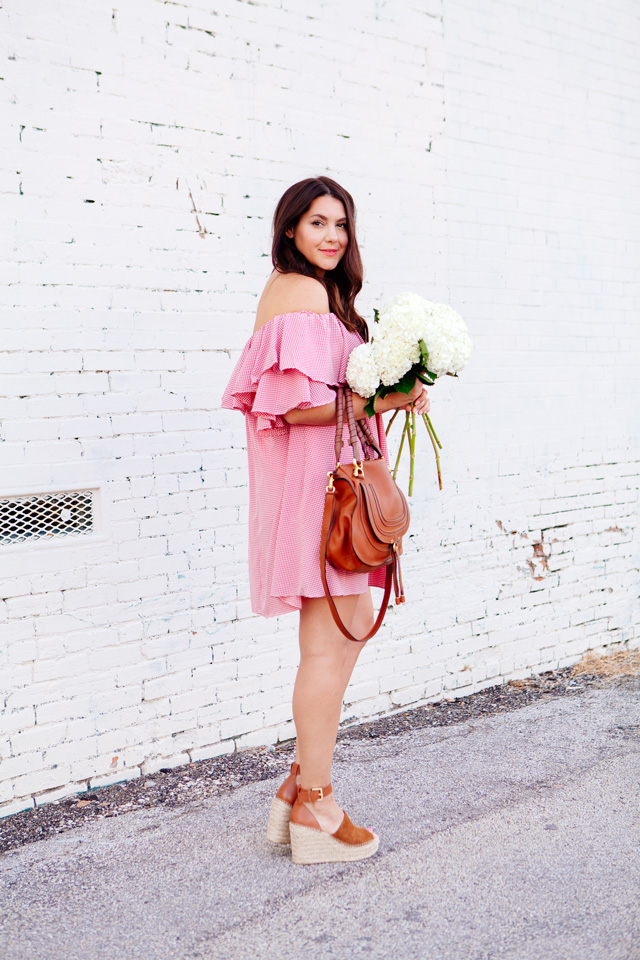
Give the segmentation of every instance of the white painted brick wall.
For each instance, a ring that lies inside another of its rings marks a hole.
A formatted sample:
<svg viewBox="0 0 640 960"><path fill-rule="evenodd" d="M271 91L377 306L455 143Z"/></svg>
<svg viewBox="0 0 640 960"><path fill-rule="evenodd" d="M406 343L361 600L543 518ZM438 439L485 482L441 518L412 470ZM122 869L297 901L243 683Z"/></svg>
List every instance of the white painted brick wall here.
<svg viewBox="0 0 640 960"><path fill-rule="evenodd" d="M459 382L441 382L432 391L434 420L443 441L444 492L439 494L426 436L421 437L412 529L405 551L406 607L390 609L384 628L363 654L345 703L344 719L357 720L574 662L588 649L638 640L638 257L640 193L637 189L637 12L632 2L433 0L415 5L376 0L264 3L142 0L122 8L63 0L34 0L0 10L0 25L8 54L1 87L2 313L0 317L0 496L87 488L96 489L100 516L95 537L0 547L0 815L157 769L293 736L290 701L297 657L296 616L267 620L251 616L246 565L247 484L244 426L241 415L217 409L223 388L252 326L257 296L269 271L269 227L274 204L288 183L325 170L355 193L367 274L361 304L367 315L382 298L406 288L454 305L469 321L477 353Z"/></svg>

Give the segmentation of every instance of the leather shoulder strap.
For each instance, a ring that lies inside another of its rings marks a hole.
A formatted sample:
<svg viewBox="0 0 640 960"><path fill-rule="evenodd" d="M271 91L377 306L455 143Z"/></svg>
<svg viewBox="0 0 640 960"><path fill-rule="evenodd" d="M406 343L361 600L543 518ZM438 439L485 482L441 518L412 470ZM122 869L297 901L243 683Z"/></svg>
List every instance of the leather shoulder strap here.
<svg viewBox="0 0 640 960"><path fill-rule="evenodd" d="M353 641L358 642L366 641L375 635L382 624L387 608L392 586L393 571L395 564L387 565L384 594L382 604L376 620L372 629L365 637L359 638L354 637L342 622L333 598L329 590L326 575L326 552L328 535L332 525L335 500L334 494L326 493L321 538L320 561L320 567L323 586L334 621L344 636Z"/></svg>

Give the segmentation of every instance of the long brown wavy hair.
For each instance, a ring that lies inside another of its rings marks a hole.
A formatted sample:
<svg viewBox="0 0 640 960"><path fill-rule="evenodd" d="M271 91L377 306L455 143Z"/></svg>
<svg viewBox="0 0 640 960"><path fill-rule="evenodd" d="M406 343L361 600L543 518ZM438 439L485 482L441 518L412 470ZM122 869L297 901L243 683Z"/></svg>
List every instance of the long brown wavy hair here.
<svg viewBox="0 0 640 960"><path fill-rule="evenodd" d="M363 285L363 266L357 242L355 228L356 213L353 199L349 193L335 181L324 175L297 182L287 189L277 204L273 221L272 261L274 268L283 273L297 273L317 279L324 285L328 295L330 309L348 329L359 333L364 340L368 341L368 330L366 322L355 309L354 302ZM319 277L314 266L298 250L293 240L286 236L287 229L294 228L316 198L328 195L343 203L346 214L348 243L345 253L334 269L326 272L324 277Z"/></svg>

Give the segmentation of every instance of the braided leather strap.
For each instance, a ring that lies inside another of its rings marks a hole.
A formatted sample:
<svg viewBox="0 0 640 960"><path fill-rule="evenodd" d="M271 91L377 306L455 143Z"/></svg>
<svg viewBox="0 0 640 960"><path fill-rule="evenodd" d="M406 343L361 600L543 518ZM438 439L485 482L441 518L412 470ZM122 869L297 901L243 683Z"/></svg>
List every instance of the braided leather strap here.
<svg viewBox="0 0 640 960"><path fill-rule="evenodd" d="M336 433L335 442L336 464L341 462L342 449L344 445L343 434L345 403L349 404L353 415L353 403L351 391L339 384L336 388ZM365 459L370 459L370 450L374 450L379 459L383 457L382 453L371 432L367 419L358 420L354 420L354 424L350 424L350 436L352 432L352 426L355 426L355 435L359 440L361 454L363 451ZM357 452L351 435L350 439L354 454L357 459Z"/></svg>
<svg viewBox="0 0 640 960"><path fill-rule="evenodd" d="M364 441L363 445L366 445L372 449L375 450L379 458L382 458L382 453L378 445L374 439L370 429L369 424L367 419L357 421L356 425L362 433L364 438Z"/></svg>
<svg viewBox="0 0 640 960"><path fill-rule="evenodd" d="M354 457L357 461L362 462L364 454L356 426L353 407L353 396L351 390L347 388L343 390L346 403L347 416L350 435L350 442L354 453Z"/></svg>
<svg viewBox="0 0 640 960"><path fill-rule="evenodd" d="M335 442L336 464L341 463L341 455L344 443L343 438L344 410L344 390L342 386L336 387L336 429Z"/></svg>

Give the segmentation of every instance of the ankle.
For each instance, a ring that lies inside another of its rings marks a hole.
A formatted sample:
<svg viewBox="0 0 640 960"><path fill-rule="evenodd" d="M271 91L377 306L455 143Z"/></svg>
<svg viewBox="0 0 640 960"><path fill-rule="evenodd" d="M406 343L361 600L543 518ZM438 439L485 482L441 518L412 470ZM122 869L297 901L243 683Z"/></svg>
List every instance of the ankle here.
<svg viewBox="0 0 640 960"><path fill-rule="evenodd" d="M324 787L313 786L307 787L301 783L298 788L298 798L301 803L312 802L321 802L332 795L332 786L330 782Z"/></svg>
<svg viewBox="0 0 640 960"><path fill-rule="evenodd" d="M322 799L306 800L300 800L301 803L313 812L319 811L321 813L334 810L339 809L338 805L333 795L327 796Z"/></svg>

